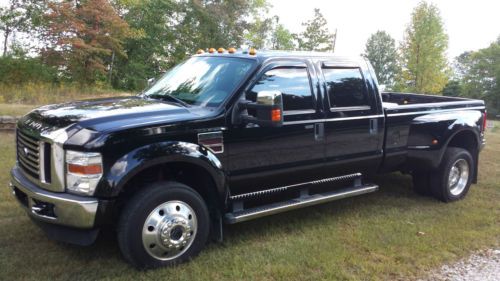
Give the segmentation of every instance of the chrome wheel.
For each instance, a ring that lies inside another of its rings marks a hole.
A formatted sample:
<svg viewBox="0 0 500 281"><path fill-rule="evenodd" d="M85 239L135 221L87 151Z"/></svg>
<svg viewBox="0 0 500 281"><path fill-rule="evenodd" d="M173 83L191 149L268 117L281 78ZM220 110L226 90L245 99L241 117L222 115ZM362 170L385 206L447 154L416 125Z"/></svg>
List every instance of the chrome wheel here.
<svg viewBox="0 0 500 281"><path fill-rule="evenodd" d="M144 224L142 232L142 239L143 245L148 254L157 259L165 261L175 259L187 251L196 237L197 229L197 219L194 211L187 203L180 201L168 201L156 207L148 216Z"/></svg>
<svg viewBox="0 0 500 281"><path fill-rule="evenodd" d="M464 190L467 185L469 177L469 166L468 162L464 159L457 159L451 167L448 177L448 189L452 195L457 196L461 194Z"/></svg>

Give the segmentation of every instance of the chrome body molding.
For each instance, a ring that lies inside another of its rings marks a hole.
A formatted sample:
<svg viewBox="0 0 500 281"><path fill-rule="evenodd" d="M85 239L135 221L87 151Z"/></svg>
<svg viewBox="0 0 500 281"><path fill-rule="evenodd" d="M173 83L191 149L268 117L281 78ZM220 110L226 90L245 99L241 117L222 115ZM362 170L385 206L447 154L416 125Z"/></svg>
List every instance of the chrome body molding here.
<svg viewBox="0 0 500 281"><path fill-rule="evenodd" d="M345 117L336 118L322 119L305 120L293 121L286 121L282 124L287 125L303 124L314 123L331 122L342 121L351 120L368 119L381 118L385 115L381 114L379 115L369 115L365 116Z"/></svg>
<svg viewBox="0 0 500 281"><path fill-rule="evenodd" d="M408 149L427 149L431 147L427 145L421 145L419 146L408 146Z"/></svg>
<svg viewBox="0 0 500 281"><path fill-rule="evenodd" d="M64 143L67 141L68 137L66 130L66 128L62 128L55 131L51 131L50 133L46 133L42 132L40 135L40 143L42 144L45 142L51 144L51 162L50 166L51 178L51 183L44 183L42 180L41 187L48 190L58 192L65 192L65 153L63 147ZM44 154L43 148L41 144L40 149L40 155Z"/></svg>
<svg viewBox="0 0 500 281"><path fill-rule="evenodd" d="M365 106L359 106L341 107L331 107L330 110L332 112L341 112L354 111L371 110L371 107L367 105Z"/></svg>
<svg viewBox="0 0 500 281"><path fill-rule="evenodd" d="M16 198L27 211L28 215L37 220L54 224L85 229L93 228L99 203L97 199L89 197L80 196L64 193L60 193L50 192L38 187L26 178L23 179L24 175L18 167L14 167L11 172L11 187ZM38 213L40 209L39 205L40 201L44 204L52 204L54 215L46 215ZM20 199L25 197L25 200Z"/></svg>
<svg viewBox="0 0 500 281"><path fill-rule="evenodd" d="M398 116L417 115L439 113L453 111L458 111L477 110L481 110L486 108L483 106L478 106L476 107L457 108L445 109L429 110L425 111L411 112L392 113L388 113L387 116L390 117ZM406 109L404 108L398 108L401 109ZM389 110L393 110L395 109L391 109Z"/></svg>

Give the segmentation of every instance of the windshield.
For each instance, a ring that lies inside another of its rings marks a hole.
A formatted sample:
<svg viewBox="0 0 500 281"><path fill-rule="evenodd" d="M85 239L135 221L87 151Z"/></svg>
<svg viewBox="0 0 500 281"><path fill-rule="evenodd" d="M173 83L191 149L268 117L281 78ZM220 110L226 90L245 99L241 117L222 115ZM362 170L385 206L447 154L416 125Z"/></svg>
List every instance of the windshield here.
<svg viewBox="0 0 500 281"><path fill-rule="evenodd" d="M175 100L190 105L213 107L219 106L235 89L242 81L254 64L252 60L236 58L218 57L193 57L180 64L168 71L165 75L142 94L142 95L150 98Z"/></svg>

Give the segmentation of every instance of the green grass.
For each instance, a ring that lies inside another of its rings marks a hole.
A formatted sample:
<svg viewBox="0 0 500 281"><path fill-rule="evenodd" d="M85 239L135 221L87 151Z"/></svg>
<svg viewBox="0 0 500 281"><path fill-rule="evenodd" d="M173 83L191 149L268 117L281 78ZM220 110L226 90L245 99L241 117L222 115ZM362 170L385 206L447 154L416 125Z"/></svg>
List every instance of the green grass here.
<svg viewBox="0 0 500 281"><path fill-rule="evenodd" d="M176 267L144 272L134 270L123 261L113 234L109 233L99 238L96 244L90 247L79 247L52 242L35 226L12 198L8 189L8 170L14 163L13 134L0 134L0 183L3 187L0 191L0 280L78 280L83 279L124 280L279 280L346 280L401 280L414 279L425 275L429 270L467 255L475 250L500 246L500 131L490 131L487 136L488 145L481 155L479 184L473 186L465 200L446 205L431 198L419 196L412 192L410 176L392 174L378 177L376 181L381 187L380 192L269 217L253 221L225 227L225 241L221 244L211 244L193 261Z"/></svg>

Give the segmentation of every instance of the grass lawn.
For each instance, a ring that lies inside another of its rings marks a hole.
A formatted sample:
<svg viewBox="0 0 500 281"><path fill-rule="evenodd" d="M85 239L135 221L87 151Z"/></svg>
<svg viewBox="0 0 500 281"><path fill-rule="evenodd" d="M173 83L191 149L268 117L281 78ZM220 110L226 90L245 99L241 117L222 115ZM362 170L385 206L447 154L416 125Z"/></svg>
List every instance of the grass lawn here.
<svg viewBox="0 0 500 281"><path fill-rule="evenodd" d="M1 104L0 102L0 116L8 115L9 116L20 116L24 115L30 111L31 110L37 107L36 105L16 104Z"/></svg>
<svg viewBox="0 0 500 281"><path fill-rule="evenodd" d="M495 129L490 129L487 136L488 145L481 154L479 184L473 186L466 199L455 203L445 204L430 198L419 196L412 192L410 176L398 174L382 175L375 181L382 187L379 192L239 224L225 227L225 241L221 244L211 244L192 262L175 267L143 272L134 270L123 261L113 234L103 235L92 247L80 247L62 244L49 240L28 218L11 196L8 187L8 171L15 161L14 156L13 134L0 134L0 194L0 280L79 280L83 279L130 280L288 280L350 279L355 280L401 280L414 279L425 274L429 270L467 255L472 251L500 245L500 130L498 121Z"/></svg>

